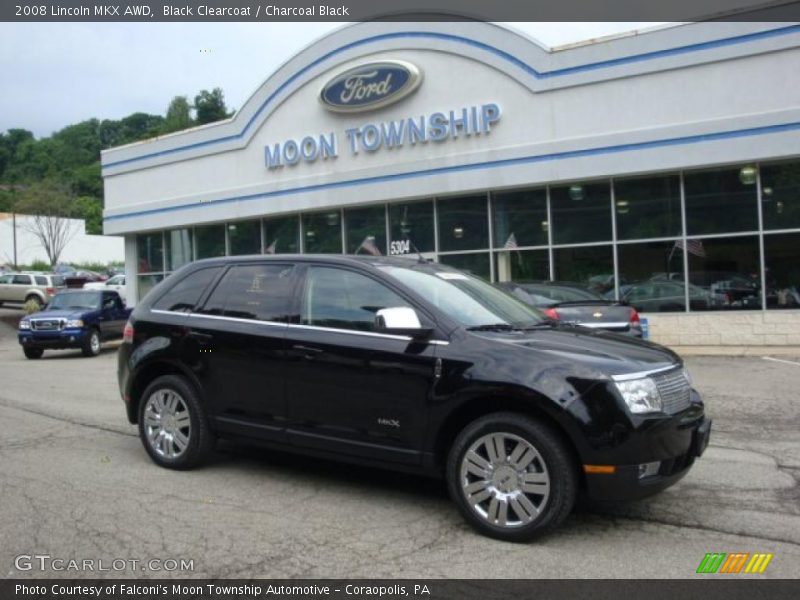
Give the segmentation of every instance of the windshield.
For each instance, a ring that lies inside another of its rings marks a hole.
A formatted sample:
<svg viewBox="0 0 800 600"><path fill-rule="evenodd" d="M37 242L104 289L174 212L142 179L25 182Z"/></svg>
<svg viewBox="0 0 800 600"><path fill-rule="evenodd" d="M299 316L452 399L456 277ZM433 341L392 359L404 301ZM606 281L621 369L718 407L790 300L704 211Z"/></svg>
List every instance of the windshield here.
<svg viewBox="0 0 800 600"><path fill-rule="evenodd" d="M589 290L576 287L558 286L542 286L519 284L525 291L545 297L557 302L569 302L592 301L603 300L602 296Z"/></svg>
<svg viewBox="0 0 800 600"><path fill-rule="evenodd" d="M48 305L47 310L84 309L100 309L100 294L89 292L74 292L76 293L57 294Z"/></svg>
<svg viewBox="0 0 800 600"><path fill-rule="evenodd" d="M419 294L429 302L444 312L467 328L481 328L514 329L535 326L546 320L543 313L501 290L476 277L445 268L436 271L420 270L405 267L383 266L382 270Z"/></svg>

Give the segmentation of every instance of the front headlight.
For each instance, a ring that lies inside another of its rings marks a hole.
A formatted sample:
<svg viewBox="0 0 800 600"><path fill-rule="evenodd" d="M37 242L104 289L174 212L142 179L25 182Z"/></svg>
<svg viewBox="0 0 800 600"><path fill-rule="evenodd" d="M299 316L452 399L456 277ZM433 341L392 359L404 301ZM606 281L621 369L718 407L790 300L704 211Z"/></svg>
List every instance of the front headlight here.
<svg viewBox="0 0 800 600"><path fill-rule="evenodd" d="M19 329L22 330L30 330L31 328L30 321L25 320L21 320L19 323Z"/></svg>
<svg viewBox="0 0 800 600"><path fill-rule="evenodd" d="M68 320L66 323L66 328L82 328L84 325L83 321L79 319L75 319L77 320Z"/></svg>
<svg viewBox="0 0 800 600"><path fill-rule="evenodd" d="M615 381L616 386L629 409L632 413L639 414L662 411L662 401L655 382L649 377L644 378L622 381Z"/></svg>

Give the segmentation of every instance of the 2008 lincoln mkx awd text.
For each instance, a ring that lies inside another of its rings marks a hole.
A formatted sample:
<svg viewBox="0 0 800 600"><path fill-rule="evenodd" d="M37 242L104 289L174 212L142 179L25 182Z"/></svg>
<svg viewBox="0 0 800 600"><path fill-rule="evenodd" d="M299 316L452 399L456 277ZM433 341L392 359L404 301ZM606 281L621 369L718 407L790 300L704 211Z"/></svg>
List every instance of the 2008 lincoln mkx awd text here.
<svg viewBox="0 0 800 600"><path fill-rule="evenodd" d="M219 258L195 262L177 271L151 291L132 313L119 354L119 383L130 422L137 423L144 448L158 465L178 469L194 467L206 458L218 436L251 440L278 448L354 462L446 477L450 494L468 522L485 534L510 541L525 541L557 526L570 513L579 492L595 500L612 501L640 498L666 488L684 476L708 443L711 423L678 355L649 342L557 322L482 280L446 266L405 258L288 255Z"/></svg>

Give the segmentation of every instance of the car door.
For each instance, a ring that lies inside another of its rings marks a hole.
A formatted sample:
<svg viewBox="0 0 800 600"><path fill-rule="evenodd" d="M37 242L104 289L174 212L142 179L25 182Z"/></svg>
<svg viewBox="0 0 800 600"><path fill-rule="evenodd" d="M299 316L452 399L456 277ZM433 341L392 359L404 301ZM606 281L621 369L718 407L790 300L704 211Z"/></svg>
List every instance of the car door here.
<svg viewBox="0 0 800 600"><path fill-rule="evenodd" d="M26 294L32 286L32 276L25 274L18 274L13 276L11 290L11 301L21 303L25 301Z"/></svg>
<svg viewBox="0 0 800 600"><path fill-rule="evenodd" d="M13 283L14 275L10 274L5 274L7 275L0 276L0 302L5 301L13 301Z"/></svg>
<svg viewBox="0 0 800 600"><path fill-rule="evenodd" d="M305 273L300 300L300 321L287 329L287 356L288 440L295 445L392 462L419 463L426 423L427 405L434 380L435 362L435 345L413 340L406 336L377 333L374 327L375 313L381 308L412 306L405 298L382 282L363 273L341 268L321 265L308 267ZM434 325L423 312L419 317Z"/></svg>
<svg viewBox="0 0 800 600"><path fill-rule="evenodd" d="M113 292L104 292L104 302L110 302L111 306L107 310L108 318L106 322L107 328L107 337L121 337L123 333L124 327L127 321L127 313L123 301L117 293Z"/></svg>
<svg viewBox="0 0 800 600"><path fill-rule="evenodd" d="M284 364L285 360L285 333L296 285L294 264L287 262L233 264L224 274L199 311L190 315L188 327L202 350L205 367L204 380L218 430L258 439L283 440L285 431L286 407Z"/></svg>

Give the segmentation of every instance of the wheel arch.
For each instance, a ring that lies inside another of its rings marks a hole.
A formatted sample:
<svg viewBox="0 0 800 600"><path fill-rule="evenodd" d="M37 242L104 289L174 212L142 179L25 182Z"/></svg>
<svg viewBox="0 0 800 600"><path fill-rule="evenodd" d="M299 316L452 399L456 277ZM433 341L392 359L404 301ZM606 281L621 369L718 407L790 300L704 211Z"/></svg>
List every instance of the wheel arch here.
<svg viewBox="0 0 800 600"><path fill-rule="evenodd" d="M193 387L199 396L203 396L201 386L192 373L173 362L162 360L156 360L144 365L138 369L130 385L129 397L130 399L127 405L128 419L133 424L138 423L138 418L139 406L141 402L143 393L150 383L161 376L168 375L175 375L180 376L187 380Z"/></svg>
<svg viewBox="0 0 800 600"><path fill-rule="evenodd" d="M442 469L446 463L448 453L459 432L470 423L485 415L502 412L517 412L536 419L547 425L562 441L570 453L580 482L583 486L584 478L578 448L565 427L560 421L542 406L551 400L537 394L535 398L522 398L508 394L499 396L495 395L483 395L472 398L462 403L439 427L434 438L434 454L437 468Z"/></svg>

